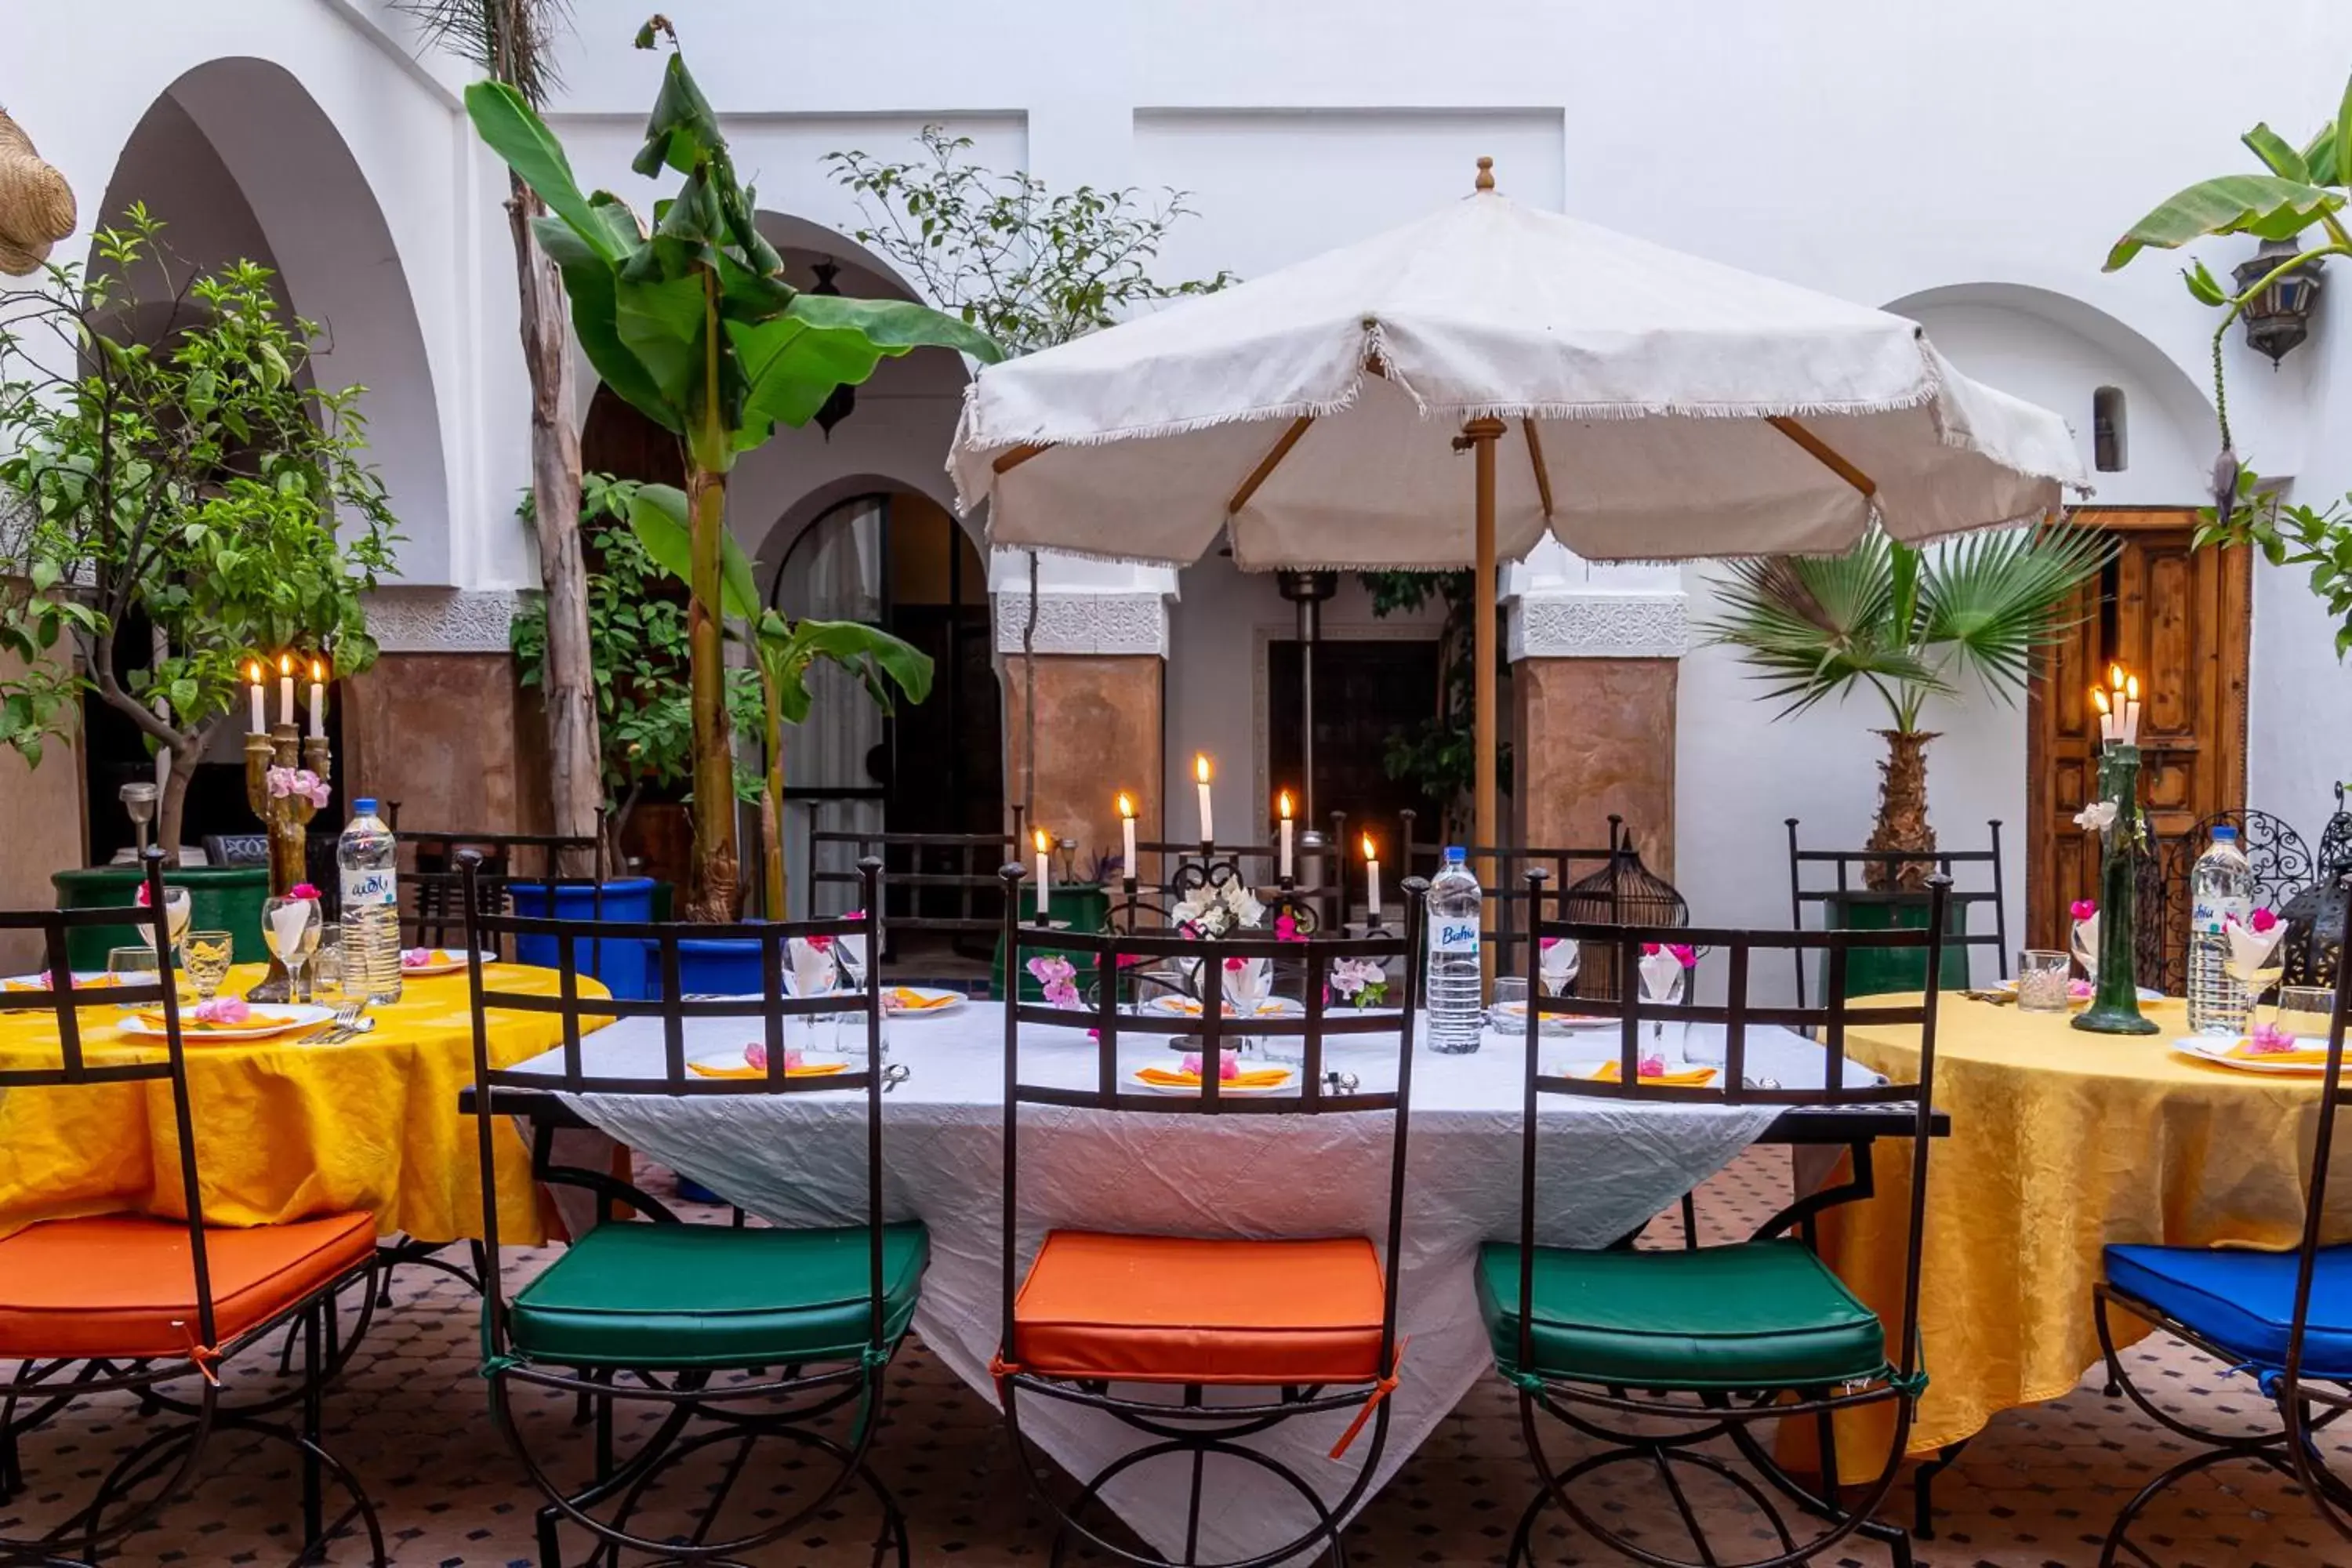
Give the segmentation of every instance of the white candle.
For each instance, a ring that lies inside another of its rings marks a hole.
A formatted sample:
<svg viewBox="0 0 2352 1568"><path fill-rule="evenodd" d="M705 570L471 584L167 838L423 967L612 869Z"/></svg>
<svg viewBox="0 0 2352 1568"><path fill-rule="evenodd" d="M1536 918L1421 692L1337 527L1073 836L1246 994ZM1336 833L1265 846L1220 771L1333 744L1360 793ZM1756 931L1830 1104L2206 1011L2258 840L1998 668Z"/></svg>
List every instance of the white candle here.
<svg viewBox="0 0 2352 1568"><path fill-rule="evenodd" d="M1377 927L1381 921L1381 901L1380 865L1372 840L1367 833L1362 839L1362 847L1365 858L1368 888L1369 924Z"/></svg>
<svg viewBox="0 0 2352 1568"><path fill-rule="evenodd" d="M2123 731L2126 743L2137 745L2142 707L2139 693L2139 684L2136 674L2126 677L2126 701Z"/></svg>
<svg viewBox="0 0 2352 1568"><path fill-rule="evenodd" d="M1286 790L1280 793L1278 799L1279 828L1279 879L1286 882L1294 878L1294 827L1292 800Z"/></svg>
<svg viewBox="0 0 2352 1568"><path fill-rule="evenodd" d="M1034 912L1041 921L1049 913L1050 877L1049 850L1053 840L1042 828L1034 834L1036 851L1036 889Z"/></svg>
<svg viewBox="0 0 2352 1568"><path fill-rule="evenodd" d="M313 659L311 668L311 678L309 693L310 713L310 737L324 739L325 693L323 661Z"/></svg>
<svg viewBox="0 0 2352 1568"><path fill-rule="evenodd" d="M265 691L262 682L261 668L257 661L248 661L247 676L250 685L250 729L253 733L266 733Z"/></svg>
<svg viewBox="0 0 2352 1568"><path fill-rule="evenodd" d="M279 721L280 724L292 725L295 721L294 681L292 672L292 661L290 656L281 655L279 668L280 707Z"/></svg>
<svg viewBox="0 0 2352 1568"><path fill-rule="evenodd" d="M2113 742L2116 738L2116 719L2105 693L2102 689L2095 685L2091 689L2094 706L2098 715L2100 739L2103 743Z"/></svg>
<svg viewBox="0 0 2352 1568"><path fill-rule="evenodd" d="M1117 797L1117 806L1121 818L1123 848L1122 868L1126 879L1134 879L1139 876L1136 810L1132 797L1121 791Z"/></svg>
<svg viewBox="0 0 2352 1568"><path fill-rule="evenodd" d="M1214 838L1211 788L1211 764L1205 754L1196 754L1195 763L1201 843L1213 844Z"/></svg>

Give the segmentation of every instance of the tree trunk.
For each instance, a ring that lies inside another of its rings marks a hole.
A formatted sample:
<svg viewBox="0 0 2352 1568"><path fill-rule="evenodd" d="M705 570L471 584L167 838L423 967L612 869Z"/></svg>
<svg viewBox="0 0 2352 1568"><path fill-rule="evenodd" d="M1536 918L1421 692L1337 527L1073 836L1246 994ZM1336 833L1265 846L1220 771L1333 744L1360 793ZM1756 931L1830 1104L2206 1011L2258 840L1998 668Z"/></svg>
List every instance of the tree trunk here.
<svg viewBox="0 0 2352 1568"><path fill-rule="evenodd" d="M185 747L175 744L168 748L172 758L171 766L159 797L155 826L155 844L163 852L166 868L176 869L180 864L181 839L187 793L197 760L202 756L203 742L201 738L194 743Z"/></svg>
<svg viewBox="0 0 2352 1568"><path fill-rule="evenodd" d="M582 464L578 434L572 422L573 380L561 276L540 250L529 222L542 208L527 185L514 178L509 209L520 300L520 337L532 389L531 436L533 517L546 604L546 663L542 683L552 830L561 836L592 837L603 795L601 750L579 526ZM588 875L593 868L593 851L567 851L556 868L562 875Z"/></svg>
<svg viewBox="0 0 2352 1568"><path fill-rule="evenodd" d="M781 693L772 680L763 682L767 753L767 772L761 805L761 824L764 867L764 916L771 921L787 919L787 879L782 837L782 813L784 800L785 773Z"/></svg>
<svg viewBox="0 0 2352 1568"><path fill-rule="evenodd" d="M693 724L693 881L688 919L708 923L737 919L740 886L730 724L725 698L727 675L722 625L722 545L725 525L725 477L696 463L688 475L692 543L692 576L688 611L691 712Z"/></svg>
<svg viewBox="0 0 2352 1568"><path fill-rule="evenodd" d="M1877 817L1866 848L1881 852L1926 853L1936 849L1936 837L1928 818L1927 746L1938 736L1929 731L1877 731L1887 744L1887 756L1882 765L1882 783ZM1931 862L1916 861L1899 864L1872 863L1865 868L1864 885L1872 890L1923 891L1936 868Z"/></svg>

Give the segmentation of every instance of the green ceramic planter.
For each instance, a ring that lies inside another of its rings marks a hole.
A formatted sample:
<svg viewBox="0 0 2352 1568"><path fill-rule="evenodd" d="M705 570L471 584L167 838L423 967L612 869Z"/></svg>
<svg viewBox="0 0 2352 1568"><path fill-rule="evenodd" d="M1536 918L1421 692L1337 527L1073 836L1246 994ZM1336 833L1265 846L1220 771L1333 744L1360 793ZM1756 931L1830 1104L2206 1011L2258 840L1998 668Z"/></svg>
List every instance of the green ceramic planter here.
<svg viewBox="0 0 2352 1568"><path fill-rule="evenodd" d="M1924 894L1853 891L1832 896L1823 908L1826 923L1832 930L1917 930L1926 926L1929 910ZM1848 997L1920 991L1926 987L1927 953L1924 948L1854 948L1848 952L1844 990ZM1948 907L1947 940L1943 946L1940 984L1945 990L1965 989L1969 984L1969 944L1951 939L1966 936L1969 905L1955 903ZM1816 962L1814 997L1827 996L1826 957Z"/></svg>
<svg viewBox="0 0 2352 1568"><path fill-rule="evenodd" d="M190 889L192 931L227 931L234 935L236 963L262 963L267 957L260 931L262 908L268 895L268 868L265 866L184 868L165 871L165 884ZM59 909L136 906L136 890L144 875L139 867L126 865L63 870L52 874ZM68 933L68 961L75 970L104 970L111 948L142 943L137 928L129 925L80 928Z"/></svg>

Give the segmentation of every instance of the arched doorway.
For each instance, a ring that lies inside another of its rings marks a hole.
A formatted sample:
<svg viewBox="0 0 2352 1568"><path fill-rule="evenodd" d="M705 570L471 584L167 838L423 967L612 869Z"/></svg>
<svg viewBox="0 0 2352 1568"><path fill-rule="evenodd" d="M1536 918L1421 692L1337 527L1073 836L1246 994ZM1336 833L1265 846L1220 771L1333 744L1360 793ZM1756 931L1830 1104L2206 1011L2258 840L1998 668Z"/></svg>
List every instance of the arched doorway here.
<svg viewBox="0 0 2352 1568"><path fill-rule="evenodd" d="M1001 705L993 670L986 568L970 535L937 501L919 492L866 479L832 487L786 513L761 555L775 562L767 584L768 604L791 617L864 621L902 638L932 658L935 682L929 700L883 715L847 671L823 665L812 673L813 714L787 741L786 855L796 875L810 868L810 830L973 835L1000 831L1003 814ZM795 876L794 909L806 909L807 878ZM818 857L816 869L847 870Z"/></svg>

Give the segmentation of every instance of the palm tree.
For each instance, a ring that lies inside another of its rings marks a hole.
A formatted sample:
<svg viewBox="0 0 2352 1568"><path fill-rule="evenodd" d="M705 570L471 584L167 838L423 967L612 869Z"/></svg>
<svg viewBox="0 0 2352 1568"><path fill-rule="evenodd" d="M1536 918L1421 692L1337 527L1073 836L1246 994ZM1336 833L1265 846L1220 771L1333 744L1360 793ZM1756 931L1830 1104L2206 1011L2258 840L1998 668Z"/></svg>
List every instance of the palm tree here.
<svg viewBox="0 0 2352 1568"><path fill-rule="evenodd" d="M1921 725L1929 698L1959 696L1961 678L1973 675L1986 689L2010 702L2028 680L2037 656L2074 623L2063 617L2076 591L2113 558L2115 541L2098 531L2061 524L1990 532L1925 549L1896 542L1875 528L1851 550L1836 556L1760 558L1733 563L1717 585L1721 612L1699 628L1706 642L1730 647L1787 704L1783 717L1864 687L1883 700L1890 718L1877 817L1867 847L1874 851L1926 852L1937 847L1927 812L1926 747L1937 735ZM1931 867L1871 867L1869 885L1880 888L1921 886Z"/></svg>
<svg viewBox="0 0 2352 1568"><path fill-rule="evenodd" d="M582 465L579 434L572 422L573 374L562 282L534 237L530 221L546 210L529 184L511 174L508 207L520 300L520 336L531 387L531 513L546 599L546 653L541 680L554 831L581 838L593 832L603 795L602 758L580 530ZM404 0L402 8L419 19L426 38L480 67L490 79L511 86L537 109L558 84L551 60L552 39L568 23L568 0ZM579 875L586 865L561 868Z"/></svg>

